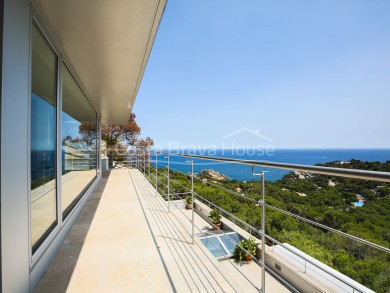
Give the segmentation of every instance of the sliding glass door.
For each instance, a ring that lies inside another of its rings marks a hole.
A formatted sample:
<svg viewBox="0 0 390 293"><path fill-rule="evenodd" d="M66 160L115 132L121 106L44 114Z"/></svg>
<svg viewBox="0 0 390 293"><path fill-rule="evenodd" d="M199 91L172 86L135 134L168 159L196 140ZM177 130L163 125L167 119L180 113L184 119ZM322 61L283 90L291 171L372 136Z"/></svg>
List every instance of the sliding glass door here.
<svg viewBox="0 0 390 293"><path fill-rule="evenodd" d="M56 176L56 129L57 125L56 121L57 79L57 56L43 36L36 25L34 24L32 31L32 67L30 125L31 165L31 233L32 252L35 252L38 247L57 224L57 202L56 189L57 185Z"/></svg>
<svg viewBox="0 0 390 293"><path fill-rule="evenodd" d="M97 174L97 114L79 87L66 66L62 65L62 72L63 79L62 92L62 173L62 206L63 218L66 217L95 178Z"/></svg>
<svg viewBox="0 0 390 293"><path fill-rule="evenodd" d="M82 197L97 177L98 139L97 114L84 93L66 65L62 64L58 69L60 56L53 49L53 48L34 21L32 29L31 74L30 125L30 214L31 218L30 229L32 253L33 255L56 227L61 227ZM57 154L57 150L61 150L61 154Z"/></svg>

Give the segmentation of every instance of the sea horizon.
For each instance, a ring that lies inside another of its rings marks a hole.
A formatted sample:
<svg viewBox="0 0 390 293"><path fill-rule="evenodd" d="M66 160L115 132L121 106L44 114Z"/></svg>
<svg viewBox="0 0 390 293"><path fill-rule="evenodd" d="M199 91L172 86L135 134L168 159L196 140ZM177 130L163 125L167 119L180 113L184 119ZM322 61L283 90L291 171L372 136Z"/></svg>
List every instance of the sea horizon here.
<svg viewBox="0 0 390 293"><path fill-rule="evenodd" d="M325 163L335 161L341 161L346 162L352 159L371 162L376 161L383 163L390 159L390 148L335 148L285 149L279 148L273 150L273 154L263 154L261 149L254 153L244 152L251 149L244 149L238 154L236 149L189 149L169 150L169 153L186 154L231 158L249 160L267 161L272 162L296 164L309 165L314 165L318 163ZM229 177L229 179L235 179L239 181L243 181L256 180L251 171L251 166L247 165L242 165L234 163L216 162L200 159L194 159L194 172L197 173L205 169L212 169ZM190 172L190 164L186 162L184 157L177 157L170 155L170 168L186 173ZM266 176L266 180L275 181L281 178L292 170L286 170L262 167L255 167L259 171L267 171ZM168 160L161 154L157 156L159 167L165 168ZM208 151L212 151L212 155L203 153ZM164 149L159 151L167 152L168 150Z"/></svg>

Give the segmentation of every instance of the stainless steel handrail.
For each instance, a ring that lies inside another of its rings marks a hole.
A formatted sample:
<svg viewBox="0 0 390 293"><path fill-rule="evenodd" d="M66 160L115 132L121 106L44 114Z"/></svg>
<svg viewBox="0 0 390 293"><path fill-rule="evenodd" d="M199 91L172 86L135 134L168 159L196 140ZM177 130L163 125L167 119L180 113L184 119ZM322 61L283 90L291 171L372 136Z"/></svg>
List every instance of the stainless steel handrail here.
<svg viewBox="0 0 390 293"><path fill-rule="evenodd" d="M194 192L197 198L208 203L210 205L218 209L222 212L226 214L230 217L242 224L253 231L257 232L258 235L262 235L263 233L262 231L252 226L223 209L217 205L211 202L198 194ZM323 269L315 263L303 256L298 255L295 251L291 250L291 249L270 236L264 233L265 238L266 238L283 247L301 258L305 261L321 269ZM272 273L272 275L277 276L277 278L289 287L291 286L288 282L279 276L278 276L267 266L263 263L260 262L259 265L264 265L268 273ZM358 288L335 275L330 274L338 280L349 286L356 292L360 292ZM158 175L163 175L170 180L171 180L186 189L190 190L189 188L184 186L175 180L173 179L169 179L165 174L160 172L156 169ZM239 244L228 236L230 240L244 250ZM293 287L290 287L295 291L297 290ZM141 173L143 168L140 168ZM265 290L261 290L259 291L264 292ZM199 212L198 215L202 216ZM225 235L227 234L222 231ZM161 194L162 196L166 194ZM179 198L182 200L184 198ZM200 228L196 227L198 230ZM253 257L255 256L249 254ZM265 258L263 256L263 261ZM207 219L211 224L211 222ZM338 286L337 284L334 285ZM179 172L184 173L180 171ZM154 162L156 161L151 161ZM184 174L187 175L189 174ZM218 248L217 249L219 252Z"/></svg>
<svg viewBox="0 0 390 293"><path fill-rule="evenodd" d="M237 221L251 230L255 232L259 235L263 235L262 231L254 227L242 220L215 204L201 196L197 193L194 193L199 200L206 202L214 208L216 208L225 214ZM293 250L282 243L278 241L274 238L264 233L264 237L275 243L296 255L302 259L306 262L322 270L322 268L317 264L306 257L298 254ZM346 281L336 275L329 274L338 280L349 286L356 292L360 292L358 288ZM188 190L190 189L182 185L173 179L169 179ZM273 271L269 267L265 266L268 270L266 271L269 273ZM280 277L277 278L285 283L286 281ZM158 174L166 176L166 175L160 172L157 172ZM238 244L234 240L230 239L235 243ZM336 283L335 286L339 287ZM160 195L165 195L164 193ZM182 198L179 199L183 200ZM265 204L268 206L270 205Z"/></svg>
<svg viewBox="0 0 390 293"><path fill-rule="evenodd" d="M233 163L244 164L255 166L262 166L274 168L309 172L326 175L340 176L344 177L368 180L373 180L390 182L390 173L382 172L358 170L336 168L313 166L291 164L273 163L260 161L244 160L225 158L209 157L194 155L180 154L150 151L155 154L159 154L201 159ZM265 203L266 207L276 210L319 227L339 234L346 237L381 250L390 253L390 249L387 248L346 233L337 230L332 228L283 210ZM253 202L257 202L256 200L235 192L213 184L211 185L225 190L252 201ZM278 241L270 236L265 234L264 236L268 239L290 250ZM206 200L208 202L217 208L231 216L235 217L218 206ZM358 292L357 288L347 282L336 277L339 280L352 287L354 290ZM252 227L254 232L255 231L260 235L262 234L259 229ZM198 194L194 193L198 198L205 200L204 198ZM312 262L303 257L304 260L312 264ZM156 170L157 173L165 176L167 175L161 173ZM177 182L176 183L187 189L189 189ZM246 227L251 226L244 222ZM312 171L314 167L316 171ZM167 167L160 163L158 164Z"/></svg>
<svg viewBox="0 0 390 293"><path fill-rule="evenodd" d="M208 160L242 164L254 166L258 166L274 168L288 170L300 171L326 175L345 177L359 179L380 181L383 182L390 182L390 172L369 171L352 169L337 168L331 167L315 166L296 164L284 163L268 162L264 161L248 160L228 158L215 157L183 154L164 152L154 151L150 151L157 154L177 156L200 159Z"/></svg>
<svg viewBox="0 0 390 293"><path fill-rule="evenodd" d="M349 234L327 226L294 214L292 213L268 204L264 204L269 208L273 209L288 215L316 226L326 230L331 231L345 237L349 238L385 252L390 253L390 249L374 243ZM250 200L254 202L256 200L251 199L246 196L239 194L235 192L216 185L212 185L216 187ZM357 170L364 172L372 172L374 171L367 171ZM375 173L380 173L389 174L384 172L374 172ZM240 163L241 160L237 160L236 163ZM318 167L327 169L330 167ZM248 161L249 162L258 162L256 161ZM218 158L223 160L226 158ZM332 169L339 169L337 168L329 168ZM175 155L174 153L169 155ZM160 153L159 151L155 153ZM340 170L345 170L344 168ZM242 161L246 161L248 160L244 160ZM323 174L325 173L320 173ZM348 177L350 176L345 176Z"/></svg>
<svg viewBox="0 0 390 293"><path fill-rule="evenodd" d="M383 247L343 232L337 230L307 219L296 215L278 208L272 206L268 204L264 204L269 208L271 208L287 214L291 216L318 226L325 229L338 233L344 236L363 243L385 251L390 253L390 249ZM268 235L264 235L262 231L256 228L251 226L242 220L237 218L233 215L211 202L194 192L197 197L207 201L207 202L230 216L237 219L242 224L250 228L258 233L258 235L263 235L268 239L278 244L287 249L295 254L296 253L275 239ZM341 279L336 276L332 275L332 276L353 288L356 292L360 292L358 288L351 284ZM220 188L251 200L251 201L258 202L255 200L247 197L230 190L221 187L213 184L216 187ZM156 174L165 175L163 176L168 177L166 175L158 171L157 162L153 161L156 165ZM169 155L177 155L175 154L159 152L152 152L155 153ZM313 263L309 260L304 257L300 256L302 258L307 262L311 263L318 267L317 265ZM189 189L176 181L172 179L170 179L186 189ZM320 167L327 169L338 169L336 168ZM254 161L242 160L248 162L257 162L259 161ZM187 155L190 157L198 157L200 156ZM381 173L388 174L383 172L373 172L376 173ZM226 158L218 158L223 160ZM164 164L158 163L162 166ZM212 158L211 156L206 158ZM149 159L148 161L149 165L150 163ZM334 176L340 176L339 174ZM187 156L186 154L182 156ZM239 161L235 163L240 163ZM324 174L323 172L319 174ZM349 175L345 177L350 177Z"/></svg>
<svg viewBox="0 0 390 293"><path fill-rule="evenodd" d="M220 230L222 234L226 236L243 250L247 253L254 258L255 262L256 262L260 265L263 265L263 262L256 258L256 256L250 253L238 243L233 239L228 236L224 231ZM229 258L222 252L220 250L213 242L209 242L221 255L223 257L230 263L233 264ZM244 273L235 266L233 267L241 274L257 289L259 289L253 282L246 277ZM198 230L200 234L204 235L207 239L209 236L196 225L193 226ZM174 205L181 214L186 218L187 218L185 214L175 205ZM293 289L293 291L297 292L294 287L293 287L287 283L285 284ZM177 219L180 224L182 222L177 218L175 214L171 214ZM210 224L215 225L208 219L206 219L209 223ZM164 194L160 194L160 196L166 195ZM201 214L197 212L198 215L201 216ZM140 172L142 173L142 171L140 168ZM184 200L181 197L180 200ZM146 177L144 179L148 180ZM175 192L172 193L176 194ZM151 181L150 184L152 184Z"/></svg>

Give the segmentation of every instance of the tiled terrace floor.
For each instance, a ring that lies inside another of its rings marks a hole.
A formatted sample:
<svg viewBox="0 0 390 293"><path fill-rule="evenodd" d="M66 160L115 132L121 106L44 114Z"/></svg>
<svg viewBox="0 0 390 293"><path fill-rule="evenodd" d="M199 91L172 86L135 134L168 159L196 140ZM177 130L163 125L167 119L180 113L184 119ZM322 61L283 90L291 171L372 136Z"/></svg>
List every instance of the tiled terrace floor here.
<svg viewBox="0 0 390 293"><path fill-rule="evenodd" d="M193 245L191 239L191 211L180 209L172 205L169 214L166 203L137 169L120 169L104 173L101 181L78 218L34 292L259 292L256 288L261 286L261 276L260 269L254 262L240 266L225 260L218 262L196 237ZM267 273L266 278L266 292L289 292ZM199 235L211 228L204 220L195 214L195 233Z"/></svg>

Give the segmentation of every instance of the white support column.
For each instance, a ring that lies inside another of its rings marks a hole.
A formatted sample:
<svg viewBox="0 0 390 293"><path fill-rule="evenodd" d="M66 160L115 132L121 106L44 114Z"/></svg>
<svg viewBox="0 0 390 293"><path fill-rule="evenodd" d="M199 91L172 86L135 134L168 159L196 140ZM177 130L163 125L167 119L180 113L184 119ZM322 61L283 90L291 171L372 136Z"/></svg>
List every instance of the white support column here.
<svg viewBox="0 0 390 293"><path fill-rule="evenodd" d="M30 246L29 227L30 220L29 211L30 199L29 194L30 184L29 123L30 71L30 53L31 5L30 0L3 0L0 4L5 6L1 7L2 20L0 25L2 41L1 74L1 140L1 173L0 185L1 191L1 285L0 292L29 292Z"/></svg>

